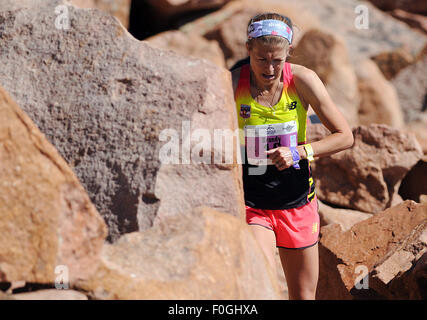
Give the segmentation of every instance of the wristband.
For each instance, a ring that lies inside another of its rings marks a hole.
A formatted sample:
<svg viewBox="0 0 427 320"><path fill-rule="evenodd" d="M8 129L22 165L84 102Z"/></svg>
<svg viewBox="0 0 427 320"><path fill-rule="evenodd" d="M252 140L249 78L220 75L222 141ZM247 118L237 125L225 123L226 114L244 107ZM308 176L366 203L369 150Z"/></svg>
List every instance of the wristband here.
<svg viewBox="0 0 427 320"><path fill-rule="evenodd" d="M292 155L293 161L293 167L297 169L300 169L300 167L298 163L300 159L300 156L298 151L296 147L289 147L290 150Z"/></svg>
<svg viewBox="0 0 427 320"><path fill-rule="evenodd" d="M310 161L314 161L314 157L313 156L314 154L311 144L307 144L303 145L303 146L307 154L307 159Z"/></svg>

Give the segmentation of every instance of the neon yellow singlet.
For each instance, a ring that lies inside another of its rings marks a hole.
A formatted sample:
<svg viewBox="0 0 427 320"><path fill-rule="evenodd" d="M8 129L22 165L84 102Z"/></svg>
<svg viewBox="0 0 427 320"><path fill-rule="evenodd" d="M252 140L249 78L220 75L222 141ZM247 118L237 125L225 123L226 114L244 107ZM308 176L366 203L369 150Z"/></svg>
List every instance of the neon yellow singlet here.
<svg viewBox="0 0 427 320"><path fill-rule="evenodd" d="M280 146L295 146L306 143L306 135L307 113L296 91L290 64L285 62L283 73L283 89L279 102L271 108L260 104L253 99L250 92L250 65L246 64L241 67L239 82L235 94L235 98L238 120L240 145L245 151L245 161L243 165L243 176L246 204L252 207L264 209L285 209L297 207L306 203L314 198L314 186L309 163L305 159L300 161L301 170L297 170L292 167L279 172L274 165L267 165L268 169L265 175L257 176L248 175L247 167L251 165L260 165L259 161L263 158L259 151L267 150ZM271 164L270 159L266 164Z"/></svg>

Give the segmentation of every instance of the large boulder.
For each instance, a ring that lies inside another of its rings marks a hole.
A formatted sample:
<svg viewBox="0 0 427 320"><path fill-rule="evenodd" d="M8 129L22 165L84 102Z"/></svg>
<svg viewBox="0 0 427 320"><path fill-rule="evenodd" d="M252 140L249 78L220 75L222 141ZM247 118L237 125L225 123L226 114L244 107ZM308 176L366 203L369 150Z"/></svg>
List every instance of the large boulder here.
<svg viewBox="0 0 427 320"><path fill-rule="evenodd" d="M427 111L427 78L426 74L427 66L427 55L426 55L414 64L411 65L400 71L398 75L390 81L396 89L400 104L405 116L405 121L408 122L415 121L423 119L427 119L426 115Z"/></svg>
<svg viewBox="0 0 427 320"><path fill-rule="evenodd" d="M240 154L235 147L232 155L222 162L227 150L215 142L214 130L230 130L236 134L237 126L230 72L199 59L185 57L155 48L134 39L114 17L99 10L86 10L68 6L70 26L66 27L54 12L57 6L67 2L51 0L42 5L11 11L0 11L0 84L6 88L70 165L86 189L92 201L106 222L109 230L109 241L116 241L121 234L150 228L163 215L177 215L200 205L210 206L237 217L243 217L244 207L241 171L237 159Z"/></svg>
<svg viewBox="0 0 427 320"><path fill-rule="evenodd" d="M80 290L84 290L92 299L148 299L152 300L181 299L187 300L224 299L228 300L245 299L281 299L277 281L262 251L245 222L229 215L206 207L198 207L187 213L186 217L168 217L152 229L123 235L117 243L105 245L102 258L102 263L94 276L90 279L76 284Z"/></svg>
<svg viewBox="0 0 427 320"><path fill-rule="evenodd" d="M408 200L395 207L388 209L354 225L348 231L343 231L337 223L326 226L321 229L321 238L319 247L320 265L319 281L316 299L342 299L391 298L403 299L412 298L425 299L425 289L421 288L427 277L421 272L426 268L421 259L423 254L427 251L426 231L427 223L427 205L421 204ZM415 271L411 276L407 275L408 281L399 278L400 272ZM405 287L402 283L408 283L411 281L413 285ZM405 289L400 291L393 289L396 287ZM418 264L417 270L410 269Z"/></svg>
<svg viewBox="0 0 427 320"><path fill-rule="evenodd" d="M77 178L64 160L30 119L17 105L1 87L0 89L0 264L0 282L10 282L21 281L52 284L60 272L72 285L74 281L87 279L97 270L104 241L107 231L103 220L96 210Z"/></svg>
<svg viewBox="0 0 427 320"><path fill-rule="evenodd" d="M329 156L320 158L312 163L314 180L316 185L316 192L320 200L342 207L358 210L369 213L378 213L402 200L398 195L398 189L402 180L406 174L421 158L423 154L420 146L413 134L406 133L382 124L373 124L369 126L360 126L353 128L354 144L352 148ZM310 125L308 129L308 141L316 141L329 134L328 130L321 125Z"/></svg>
<svg viewBox="0 0 427 320"><path fill-rule="evenodd" d="M360 105L358 108L359 123L362 125L368 125L372 123L385 124L395 128L403 129L404 125L404 116L400 106L398 97L395 89L383 75L376 64L368 58L359 64L360 67L356 69L356 73L358 81L359 94L361 98Z"/></svg>
<svg viewBox="0 0 427 320"><path fill-rule="evenodd" d="M358 114L360 99L357 79L348 55L348 51L344 41L333 34L316 29L312 29L306 31L288 60L289 62L302 65L316 72L324 84L329 94L340 110L350 125L356 125L359 123Z"/></svg>

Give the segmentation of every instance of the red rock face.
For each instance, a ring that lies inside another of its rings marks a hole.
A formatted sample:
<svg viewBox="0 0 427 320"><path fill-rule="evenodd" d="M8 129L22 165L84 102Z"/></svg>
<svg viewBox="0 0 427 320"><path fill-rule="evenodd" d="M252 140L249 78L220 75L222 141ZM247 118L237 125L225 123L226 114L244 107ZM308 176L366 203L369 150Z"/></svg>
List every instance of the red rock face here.
<svg viewBox="0 0 427 320"><path fill-rule="evenodd" d="M68 278L71 283L77 280L86 279L97 269L100 255L106 234L106 226L73 172L55 149L27 116L0 87L0 250L0 282L22 281L44 283L53 283L57 277L56 268L62 265L66 267Z"/></svg>
<svg viewBox="0 0 427 320"><path fill-rule="evenodd" d="M427 250L427 243L425 236L427 229L427 205L421 205L409 200L397 206L388 209L352 226L350 230L343 232L339 225L335 224L329 225L321 229L322 238L320 244L320 271L317 298L322 299L388 298L426 298L422 288L417 287L426 279L419 270L426 270L423 255ZM398 275L407 271L414 265L419 265L410 277L407 273L407 279L398 279ZM367 289L363 289L355 283L363 284L362 277L369 274ZM408 283L412 280L412 286L400 292L393 288L404 287L404 282ZM365 269L367 274L362 273Z"/></svg>
<svg viewBox="0 0 427 320"><path fill-rule="evenodd" d="M384 125L374 124L369 126L360 126L353 129L353 133L355 142L352 148L333 155L329 157L321 158L313 163L313 174L319 199L339 206L371 213L377 213L391 206L396 195L400 184L404 176L422 157L422 151L414 136ZM327 130L321 127L311 126L308 133L309 141L314 141L327 134Z"/></svg>
<svg viewBox="0 0 427 320"><path fill-rule="evenodd" d="M372 123L385 124L397 129L403 129L404 125L404 116L401 109L395 88L384 77L375 63L369 59L360 62L360 68L356 69L356 73L358 80L359 95L361 98L360 105L358 109L359 120L359 124L368 125Z"/></svg>

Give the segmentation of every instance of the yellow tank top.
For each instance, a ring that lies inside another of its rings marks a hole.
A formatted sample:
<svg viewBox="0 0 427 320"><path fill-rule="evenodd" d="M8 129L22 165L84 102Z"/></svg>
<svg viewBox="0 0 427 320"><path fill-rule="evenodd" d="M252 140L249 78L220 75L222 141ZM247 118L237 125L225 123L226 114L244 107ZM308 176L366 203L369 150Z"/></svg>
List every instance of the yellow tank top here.
<svg viewBox="0 0 427 320"><path fill-rule="evenodd" d="M307 112L298 96L293 79L290 63L285 63L283 70L283 89L279 102L272 107L263 106L254 100L250 91L250 64L244 64L241 69L238 85L235 94L235 99L238 119L240 144L242 151L242 157L244 151L243 177L246 205L262 209L284 209L293 208L303 205L314 198L314 186L309 163L306 159L300 161L301 170L297 170L293 167L280 171L268 159L267 165L268 171L261 176L254 176L248 175L247 167L253 165L261 165L260 161L266 157L259 152L281 146L296 146L306 143Z"/></svg>
<svg viewBox="0 0 427 320"><path fill-rule="evenodd" d="M250 68L249 64L242 66L240 77L235 97L240 135L240 144L254 147L258 146L258 133L264 128L267 133L267 138L265 142L268 150L279 146L295 146L306 143L306 134L307 112L301 102L296 91L289 62L285 64L283 71L283 88L280 100L276 105L271 108L262 105L255 101L251 95L250 90ZM248 156L254 152L258 155L258 150L248 150Z"/></svg>

